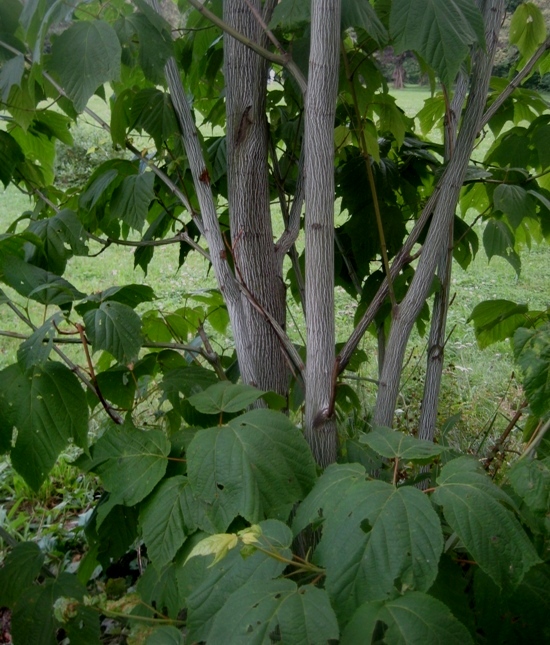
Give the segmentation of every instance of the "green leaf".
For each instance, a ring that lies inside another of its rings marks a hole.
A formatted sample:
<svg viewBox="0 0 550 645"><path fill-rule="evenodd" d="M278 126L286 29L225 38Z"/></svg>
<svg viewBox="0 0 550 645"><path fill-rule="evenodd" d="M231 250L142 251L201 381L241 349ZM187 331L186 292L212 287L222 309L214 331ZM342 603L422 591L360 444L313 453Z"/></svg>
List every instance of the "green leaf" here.
<svg viewBox="0 0 550 645"><path fill-rule="evenodd" d="M74 146L74 141L69 129L72 123L71 119L59 113L52 110L42 110L37 113L33 122L33 126L38 130L50 138L54 137L69 146Z"/></svg>
<svg viewBox="0 0 550 645"><path fill-rule="evenodd" d="M393 645L411 645L419 643L426 645L438 645L442 643L449 645L473 645L473 640L465 626L457 620L443 603L426 594L412 591L398 598L384 603L378 602L364 603L356 612L344 631L342 636L341 645L355 645L359 643L373 642L376 627L379 622L386 626L383 642Z"/></svg>
<svg viewBox="0 0 550 645"><path fill-rule="evenodd" d="M532 411L539 416L545 415L550 409L550 325L548 323L536 329L519 328L514 334L513 343L515 358L524 373L523 386Z"/></svg>
<svg viewBox="0 0 550 645"><path fill-rule="evenodd" d="M539 460L534 460L522 459L514 464L507 473L507 477L515 492L525 503L533 513L545 516L550 508L550 469L548 464Z"/></svg>
<svg viewBox="0 0 550 645"><path fill-rule="evenodd" d="M68 209L63 209L50 218L33 222L29 226L28 230L38 237L42 242L42 246L35 251L27 260L33 264L39 265L44 269L60 275L65 271L67 260L75 254L84 256L88 254L88 249L85 243L86 235L84 228L74 212Z"/></svg>
<svg viewBox="0 0 550 645"><path fill-rule="evenodd" d="M0 70L0 97L3 102L7 104L12 87L15 86L21 87L21 83L25 69L25 60L24 55L20 54L5 62Z"/></svg>
<svg viewBox="0 0 550 645"><path fill-rule="evenodd" d="M437 72L443 83L449 86L454 80L462 63L468 54L470 45L484 43L484 29L483 20L479 10L473 0L393 0L390 16L390 31L394 39L395 54L411 49L418 52L426 62Z"/></svg>
<svg viewBox="0 0 550 645"><path fill-rule="evenodd" d="M495 190L493 196L494 207L507 215L508 220L515 230L525 217L530 217L535 215L535 203L527 191L520 186L511 184L500 184Z"/></svg>
<svg viewBox="0 0 550 645"><path fill-rule="evenodd" d="M107 301L101 304L99 308L86 312L83 317L87 334L95 352L99 349L107 351L116 358L118 362L127 365L137 359L141 345L141 320L131 307L117 302Z"/></svg>
<svg viewBox="0 0 550 645"><path fill-rule="evenodd" d="M268 517L279 517L285 519L293 503L305 497L315 480L315 465L307 444L299 430L282 414L269 410L254 410L236 418L224 426L198 431L188 448L188 474L191 487L198 498L209 504L220 513L218 531L224 531L235 517L240 516L253 523Z"/></svg>
<svg viewBox="0 0 550 645"><path fill-rule="evenodd" d="M57 579L49 579L42 585L30 587L19 600L13 609L12 618L12 635L15 643L31 643L35 645L53 645L57 643L56 632L61 626L54 616L53 606L56 600L61 597L72 598L82 601L86 591L85 587L78 582L77 577L67 573L61 573ZM71 632L70 642L79 645L99 643L99 615L90 608L83 608L78 611L75 621L64 625L67 630ZM78 639L78 633L86 635L87 640Z"/></svg>
<svg viewBox="0 0 550 645"><path fill-rule="evenodd" d="M2 255L0 259L0 279L20 294L45 305L61 305L70 303L85 296L79 291L67 281L53 273L32 265L14 255Z"/></svg>
<svg viewBox="0 0 550 645"><path fill-rule="evenodd" d="M75 307L78 312L82 315L88 311L97 308L99 304L110 301L120 303L133 309L140 304L153 301L156 297L152 288L148 285L132 284L127 285L111 287L101 292L90 295L82 302Z"/></svg>
<svg viewBox="0 0 550 645"><path fill-rule="evenodd" d="M166 626L157 627L147 638L144 645L184 645L184 638L182 632L172 626Z"/></svg>
<svg viewBox="0 0 550 645"><path fill-rule="evenodd" d="M44 365L48 359L53 347L53 338L56 332L55 325L63 318L59 312L51 317L26 340L20 345L17 351L17 356L20 366L25 370L30 369L36 365Z"/></svg>
<svg viewBox="0 0 550 645"><path fill-rule="evenodd" d="M21 147L17 141L8 133L0 129L0 180L3 183L5 188L7 188L17 165L25 160L25 156Z"/></svg>
<svg viewBox="0 0 550 645"><path fill-rule="evenodd" d="M195 365L190 365L185 367L177 367L166 372L160 386L166 397L177 411L183 413L182 404L185 399L195 394L204 390L218 381L216 374L212 371Z"/></svg>
<svg viewBox="0 0 550 645"><path fill-rule="evenodd" d="M151 172L145 172L137 175L133 175L125 178L120 185L113 192L111 203L111 217L120 219L130 227L141 232L149 210L149 205L154 198L154 174Z"/></svg>
<svg viewBox="0 0 550 645"><path fill-rule="evenodd" d="M521 260L515 249L515 239L512 232L505 222L492 219L487 222L483 235L483 241L485 250L489 261L495 256L503 257L514 269L519 277L521 266Z"/></svg>
<svg viewBox="0 0 550 645"><path fill-rule="evenodd" d="M328 466L316 483L312 490L298 508L292 525L293 533L297 535L310 524L316 524L331 516L336 510L349 489L359 482L365 481L366 475L365 469L361 464L332 464Z"/></svg>
<svg viewBox="0 0 550 645"><path fill-rule="evenodd" d="M244 558L243 548L230 550L225 558L205 569L197 580L193 569L201 560L210 561L212 557L194 558L186 561L185 565L178 572L179 587L189 594L187 603L189 612L187 625L193 642L202 641L215 642L210 640L210 631L219 612L223 610L229 598L250 582L255 581L265 583L280 575L286 567L284 563L264 552L270 551L284 559L292 558L290 547L292 540L292 535L288 527L282 523L274 520L268 520L260 523L261 532L259 542L264 551L254 550Z"/></svg>
<svg viewBox="0 0 550 645"><path fill-rule="evenodd" d="M22 10L22 6L19 0L4 0L0 5L0 25L2 25L2 32L8 34L14 34L19 25L19 20Z"/></svg>
<svg viewBox="0 0 550 645"><path fill-rule="evenodd" d="M280 579L268 581L252 580L231 596L216 617L209 635L209 642L214 643L243 644L259 645L277 640L283 643L306 643L310 645L324 645L332 640L337 640L339 635L338 624L326 592L311 585L297 586L294 581Z"/></svg>
<svg viewBox="0 0 550 645"><path fill-rule="evenodd" d="M112 368L96 374L96 378L97 384L104 398L119 407L125 410L132 409L137 385L137 378L128 367L117 365ZM97 397L94 397L94 402L98 403Z"/></svg>
<svg viewBox="0 0 550 645"><path fill-rule="evenodd" d="M94 546L96 551L97 562L106 570L112 562L119 560L128 550L138 537L138 508L119 505L112 506L109 502L111 496L107 495L100 502L93 512L92 517L86 526L86 535L88 542Z"/></svg>
<svg viewBox="0 0 550 645"><path fill-rule="evenodd" d="M437 575L438 563L443 547L443 538L440 521L428 498L416 488L410 487L397 488L380 481L359 481L349 489L334 512L325 519L322 538L316 553L320 562L326 569L326 589L334 602L341 620L347 620L362 602L370 600L384 600L396 593L411 589L426 591L431 587Z"/></svg>
<svg viewBox="0 0 550 645"><path fill-rule="evenodd" d="M153 23L150 19L150 13L147 17L144 13L135 13L125 18L124 20L130 30L137 34L139 42L139 62L145 76L150 81L154 83L160 83L164 78L164 68L168 60L173 53L173 44L170 34L170 30L158 29L158 25ZM158 16L161 21L163 19Z"/></svg>
<svg viewBox="0 0 550 645"><path fill-rule="evenodd" d="M390 459L398 459L414 463L424 464L429 463L446 449L431 442L423 440L407 435L402 432L396 431L383 427L376 427L372 432L362 435L360 441L369 445L372 449L383 457Z"/></svg>
<svg viewBox="0 0 550 645"><path fill-rule="evenodd" d="M540 561L532 545L513 512L507 508L513 506L510 498L492 482L476 461L468 457L461 457L446 464L437 480L438 487L433 495L434 501L441 506L446 520L480 568L488 574L500 588L508 588L519 584L527 571Z"/></svg>
<svg viewBox="0 0 550 645"><path fill-rule="evenodd" d="M359 2L356 0L342 0L341 15L341 27L344 31L349 28L362 28L380 45L386 44L388 37L388 33L370 2Z"/></svg>
<svg viewBox="0 0 550 645"><path fill-rule="evenodd" d="M283 30L292 30L294 28L310 21L310 0L281 0L275 8L273 12L271 21L269 25L271 29L280 28Z"/></svg>
<svg viewBox="0 0 550 645"><path fill-rule="evenodd" d="M110 505L119 504L133 506L149 495L164 475L168 462L167 457L170 451L170 444L162 432L157 430L144 431L128 425L122 427L112 425L102 436L92 448L93 461L91 468L101 476L105 489L111 493Z"/></svg>
<svg viewBox="0 0 550 645"><path fill-rule="evenodd" d="M510 24L509 39L511 45L516 45L524 59L528 59L545 40L547 31L544 18L539 7L532 2L522 2L516 9L511 19Z"/></svg>
<svg viewBox="0 0 550 645"><path fill-rule="evenodd" d="M7 427L1 428L2 432L9 432L15 426L18 431L15 445L11 452L11 458L14 467L31 487L37 491L53 466L59 454L66 446L71 438L79 447L86 448L88 427L88 410L84 393L75 375L62 364L55 362L48 362L42 365L37 365L25 372L19 365L13 365L0 371L0 408L7 422Z"/></svg>
<svg viewBox="0 0 550 645"><path fill-rule="evenodd" d="M135 129L144 130L154 139L157 149L160 150L164 141L168 139L171 135L178 131L178 124L172 103L169 95L155 88L146 88L139 91L134 97L130 109L130 113Z"/></svg>
<svg viewBox="0 0 550 645"><path fill-rule="evenodd" d="M3 566L0 570L0 606L9 607L13 607L15 603L20 597L33 583L40 573L44 560L44 555L36 543L27 541L18 544L9 552L5 558Z"/></svg>
<svg viewBox="0 0 550 645"><path fill-rule="evenodd" d="M244 384L234 384L228 381L223 381L211 386L202 392L195 394L189 398L189 403L199 411L206 414L232 413L242 411L261 397L265 393L251 386Z"/></svg>
<svg viewBox="0 0 550 645"><path fill-rule="evenodd" d="M147 548L148 555L158 569L170 562L184 542L187 535L193 532L196 528L192 519L186 516L186 505L184 495L184 490L188 485L187 478L180 476L163 480L142 507L140 511L140 522L143 534L143 538Z"/></svg>
<svg viewBox="0 0 550 645"><path fill-rule="evenodd" d="M500 299L481 302L473 310L467 322L473 322L477 341L480 348L483 349L492 344L512 337L515 331L520 327L529 323L528 306L523 304L518 304L507 300Z"/></svg>
<svg viewBox="0 0 550 645"><path fill-rule="evenodd" d="M137 589L144 603L150 607L148 608L140 608L139 614L148 616L152 618L155 616L155 611L150 608L155 607L162 613L173 619L177 618L182 609L185 605L185 600L179 591L177 583L177 573L176 569L177 565L171 564L161 569L157 568L154 564L149 564L145 572L138 580ZM139 612L132 612L135 614Z"/></svg>
<svg viewBox="0 0 550 645"><path fill-rule="evenodd" d="M100 20L75 22L54 41L52 48L52 55L49 68L58 75L63 87L73 102L75 108L78 112L82 111L99 86L109 81L118 79L120 75L120 67L121 47L115 31L109 24Z"/></svg>

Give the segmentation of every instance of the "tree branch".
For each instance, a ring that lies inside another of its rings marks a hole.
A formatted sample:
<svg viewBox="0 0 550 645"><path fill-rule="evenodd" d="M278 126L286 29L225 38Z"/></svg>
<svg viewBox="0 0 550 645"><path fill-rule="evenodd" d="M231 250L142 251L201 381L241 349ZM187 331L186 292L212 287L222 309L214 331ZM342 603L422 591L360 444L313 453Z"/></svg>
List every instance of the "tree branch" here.
<svg viewBox="0 0 550 645"><path fill-rule="evenodd" d="M60 357L71 370L82 382L103 404L102 397L97 388L90 380L83 369L77 365L58 347L54 344L52 348L55 353ZM7 299L6 303L11 310L29 327L35 332L37 328L32 322L15 304L12 300ZM113 408L107 403L109 410L105 408L111 418L118 424L122 424L123 420Z"/></svg>
<svg viewBox="0 0 550 645"><path fill-rule="evenodd" d="M505 89L495 100L490 107L486 110L480 123L479 132L487 125L489 121L503 104L521 83L531 72L541 57L550 47L550 38L548 38L536 51L523 68L516 75Z"/></svg>

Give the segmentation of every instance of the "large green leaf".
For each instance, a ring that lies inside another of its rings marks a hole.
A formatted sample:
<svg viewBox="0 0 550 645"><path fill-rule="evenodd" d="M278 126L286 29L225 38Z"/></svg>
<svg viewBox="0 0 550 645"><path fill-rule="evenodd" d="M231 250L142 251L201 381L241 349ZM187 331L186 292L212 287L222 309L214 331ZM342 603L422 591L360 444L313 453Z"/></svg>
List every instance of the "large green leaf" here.
<svg viewBox="0 0 550 645"><path fill-rule="evenodd" d="M53 607L56 600L61 597L72 598L82 601L86 591L85 587L78 582L76 576L66 573L61 573L58 578L46 580L45 584L29 587L16 604L12 614L12 635L15 643L31 643L35 645L53 645L57 644L56 632L62 626L55 616ZM70 638L70 642L76 645L94 645L99 642L99 615L93 608L81 606L77 611L77 615L70 621L62 625Z"/></svg>
<svg viewBox="0 0 550 645"><path fill-rule="evenodd" d="M19 18L22 10L22 6L19 0L4 0L0 5L0 23L2 26L2 32L13 34L19 26Z"/></svg>
<svg viewBox="0 0 550 645"><path fill-rule="evenodd" d="M367 444L372 449L383 457L390 459L398 459L410 462L422 464L429 463L446 449L431 442L426 441L407 435L402 432L396 431L383 427L377 427L372 432L362 435L360 441Z"/></svg>
<svg viewBox="0 0 550 645"><path fill-rule="evenodd" d="M517 585L529 569L540 561L533 546L513 512L506 507L512 507L512 502L506 494L495 485L475 460L467 457L461 457L446 464L437 480L438 486L433 495L434 501L441 506L446 520L480 568L488 574L499 587L506 588Z"/></svg>
<svg viewBox="0 0 550 645"><path fill-rule="evenodd" d="M550 323L535 329L518 328L514 335L513 342L515 358L523 372L523 386L532 411L539 416L545 415L550 409Z"/></svg>
<svg viewBox="0 0 550 645"><path fill-rule="evenodd" d="M103 303L109 301L120 303L133 309L140 304L153 301L156 297L152 288L148 285L132 284L121 286L114 286L98 293L93 293L75 307L78 312L82 315L88 311L97 308L98 303Z"/></svg>
<svg viewBox="0 0 550 645"><path fill-rule="evenodd" d="M42 241L42 246L30 257L30 261L34 264L40 265L41 267L58 275L62 275L66 268L67 260L75 254L80 255L87 255L88 249L85 242L86 236L84 228L74 212L68 209L63 209L50 218L36 221L31 223L28 229Z"/></svg>
<svg viewBox="0 0 550 645"><path fill-rule="evenodd" d="M50 137L55 137L68 146L74 146L74 141L70 132L70 128L72 123L70 118L52 110L41 110L36 115L33 122L33 127Z"/></svg>
<svg viewBox="0 0 550 645"><path fill-rule="evenodd" d="M173 53L173 45L169 25L163 30L150 13L134 13L124 19L124 31L136 34L139 42L139 61L146 78L154 83L159 83L163 80L165 64ZM117 26L118 32L121 33L121 27ZM158 14L158 19L163 20Z"/></svg>
<svg viewBox="0 0 550 645"><path fill-rule="evenodd" d="M185 605L185 600L180 593L177 582L176 567L178 565L171 564L163 568L158 568L153 563L147 566L144 574L140 576L137 586L137 591L148 608L139 607L139 615L145 614L153 618L155 614L153 607L172 618L176 618Z"/></svg>
<svg viewBox="0 0 550 645"><path fill-rule="evenodd" d="M351 464L332 464L328 466L316 483L313 489L299 506L296 512L292 527L294 534L298 534L310 524L316 525L332 515L345 497L348 490L358 482L366 481L366 470L361 464L353 463Z"/></svg>
<svg viewBox="0 0 550 645"><path fill-rule="evenodd" d="M473 590L478 629L486 634L491 634L491 639L496 643L547 643L550 638L550 597L548 593L550 586L550 567L546 563L532 568L513 592L503 593L486 574L479 570L475 572Z"/></svg>
<svg viewBox="0 0 550 645"><path fill-rule="evenodd" d="M481 350L494 343L511 338L516 330L520 327L529 324L528 306L503 299L483 301L474 308L467 322L473 322L477 341Z"/></svg>
<svg viewBox="0 0 550 645"><path fill-rule="evenodd" d="M516 45L524 59L528 59L545 40L547 31L544 18L540 9L534 2L524 2L519 4L514 12L510 24L509 38L511 45Z"/></svg>
<svg viewBox="0 0 550 645"><path fill-rule="evenodd" d="M184 490L188 485L187 479L182 476L177 476L162 481L142 507L140 511L140 523L149 558L153 561L157 568L161 568L172 559L185 540L187 535L196 529L192 518L186 516L186 500L184 494Z"/></svg>
<svg viewBox="0 0 550 645"><path fill-rule="evenodd" d="M105 489L111 493L110 503L127 505L131 506L141 501L152 491L164 475L168 462L167 457L170 451L170 444L163 433L157 430L144 431L129 425L122 426L111 425L93 447L92 452L93 459L91 468L101 476Z"/></svg>
<svg viewBox="0 0 550 645"><path fill-rule="evenodd" d="M509 262L519 276L521 268L521 260L515 248L515 238L512 231L504 221L491 219L487 223L483 235L483 241L488 260L489 262L493 256L498 256L502 257Z"/></svg>
<svg viewBox="0 0 550 645"><path fill-rule="evenodd" d="M53 273L28 263L14 255L0 255L0 279L17 291L21 295L45 305L62 305L70 303L85 296L79 291L67 281Z"/></svg>
<svg viewBox="0 0 550 645"><path fill-rule="evenodd" d="M184 637L181 631L172 626L162 626L156 628L147 638L144 645L184 645Z"/></svg>
<svg viewBox="0 0 550 645"><path fill-rule="evenodd" d="M361 605L343 632L341 645L353 645L372 642L375 638L375 630L381 622L385 627L383 642L393 645L413 645L417 644L428 645L473 645L473 640L465 626L456 619L444 604L428 595L413 590L396 599L385 602L372 602Z"/></svg>
<svg viewBox="0 0 550 645"><path fill-rule="evenodd" d="M453 82L462 63L468 54L469 47L475 43L484 44L484 31L483 20L474 0L393 0L390 16L390 32L394 39L396 54L408 50L415 50L437 72L443 83L449 85Z"/></svg>
<svg viewBox="0 0 550 645"><path fill-rule="evenodd" d="M77 111L82 111L99 86L109 81L118 79L120 72L120 65L121 47L115 31L109 24L100 20L75 22L54 41L52 48L52 57L50 63L51 70L57 73L63 87L71 99Z"/></svg>
<svg viewBox="0 0 550 645"><path fill-rule="evenodd" d="M178 131L178 125L173 106L169 95L156 88L146 88L139 91L134 97L130 109L130 115L133 121L135 129L143 129L154 139L158 150L161 148L164 141L168 139L171 135Z"/></svg>
<svg viewBox="0 0 550 645"><path fill-rule="evenodd" d="M138 174L126 177L113 193L111 201L111 217L120 219L130 227L140 232L146 219L150 204L154 197L154 192L153 188L154 180L154 175L151 171Z"/></svg>
<svg viewBox="0 0 550 645"><path fill-rule="evenodd" d="M377 43L382 44L387 41L388 35L386 30L374 9L368 1L342 0L341 7L341 27L343 31L349 28L363 28ZM311 5L311 0L281 0L275 8L270 25L273 28L277 27L290 30L310 21Z"/></svg>
<svg viewBox="0 0 550 645"><path fill-rule="evenodd" d="M191 558L178 573L179 586L182 590L191 588L187 602L189 613L187 626L193 641L206 641L211 642L210 633L215 619L231 597L250 582L256 581L265 584L281 574L285 567L285 563L258 549L244 557L245 553L234 547L224 558L211 566L211 556ZM262 533L259 537L259 545L264 549L286 559L292 558L290 547L292 541L292 534L286 525L273 519L259 523ZM199 580L195 578L193 567L199 564L197 560L207 560L210 564Z"/></svg>
<svg viewBox="0 0 550 645"><path fill-rule="evenodd" d="M34 581L38 576L44 561L44 555L36 543L27 541L18 544L9 552L5 558L3 566L0 570L0 606L11 607Z"/></svg>
<svg viewBox="0 0 550 645"><path fill-rule="evenodd" d="M284 30L290 30L300 25L310 21L310 0L281 0L275 8L272 17L270 24L270 28L280 28Z"/></svg>
<svg viewBox="0 0 550 645"><path fill-rule="evenodd" d="M85 313L83 317L87 334L95 351L99 349L107 351L121 363L126 365L136 360L142 343L141 332L141 320L131 307L117 302L105 301L97 308Z"/></svg>
<svg viewBox="0 0 550 645"><path fill-rule="evenodd" d="M440 521L428 498L416 488L410 487L397 488L380 481L359 481L348 490L335 511L325 519L322 538L316 553L320 562L326 569L326 589L333 600L342 621L348 619L363 601L384 600L396 593L411 589L427 592L437 576L439 558L443 548L443 538Z"/></svg>
<svg viewBox="0 0 550 645"><path fill-rule="evenodd" d="M493 196L494 207L507 215L508 220L513 228L516 229L525 217L530 217L535 215L535 203L530 195L525 189L520 186L512 184L500 184L495 190Z"/></svg>
<svg viewBox="0 0 550 645"><path fill-rule="evenodd" d="M234 518L239 515L253 523L268 517L279 517L285 519L294 503L304 498L314 484L316 468L308 446L300 431L282 414L267 410L255 410L236 418L224 426L197 431L187 451L189 481L197 497L219 510L222 517L218 530L224 531Z"/></svg>
<svg viewBox="0 0 550 645"><path fill-rule="evenodd" d="M17 356L20 366L25 370L30 369L36 365L43 365L48 359L53 346L53 338L56 332L55 326L62 320L62 312L58 312L51 317L26 340L20 345L17 351Z"/></svg>
<svg viewBox="0 0 550 645"><path fill-rule="evenodd" d="M48 362L41 365L36 365L26 372L18 365L12 365L0 372L0 434L11 437L12 428L17 427L17 440L11 452L11 457L13 465L31 487L38 489L53 466L59 454L71 440L84 449L87 444L88 420L88 409L84 393L75 375L62 364L55 362Z"/></svg>
<svg viewBox="0 0 550 645"><path fill-rule="evenodd" d="M550 466L548 462L537 460L522 459L514 464L511 469L507 472L507 477L513 488L516 494L520 496L531 511L544 517L550 508Z"/></svg>
<svg viewBox="0 0 550 645"><path fill-rule="evenodd" d="M223 381L208 387L205 391L192 395L189 399L190 404L200 412L207 414L232 413L242 411L257 400L265 393L251 386L244 384L234 384L228 381Z"/></svg>
<svg viewBox="0 0 550 645"><path fill-rule="evenodd" d="M276 640L284 643L316 645L324 645L332 640L337 640L339 635L338 624L326 592L311 585L299 587L291 580L280 579L267 582L252 580L231 596L217 616L210 632L208 642L213 644L242 645L262 645Z"/></svg>
<svg viewBox="0 0 550 645"><path fill-rule="evenodd" d="M25 57L21 54L12 58L4 64L0 70L0 97L3 102L7 104L11 90L13 86L21 86L21 83L25 69Z"/></svg>

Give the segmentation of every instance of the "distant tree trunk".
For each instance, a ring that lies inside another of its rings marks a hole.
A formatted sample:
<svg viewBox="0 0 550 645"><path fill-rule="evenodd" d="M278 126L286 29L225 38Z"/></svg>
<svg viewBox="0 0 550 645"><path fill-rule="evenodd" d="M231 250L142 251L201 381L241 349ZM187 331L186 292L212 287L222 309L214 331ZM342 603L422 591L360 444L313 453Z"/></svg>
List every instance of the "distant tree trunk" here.
<svg viewBox="0 0 550 645"><path fill-rule="evenodd" d="M405 70L403 64L406 56L402 54L396 57L395 62L395 66L393 74L393 84L395 89L403 89L405 85Z"/></svg>
<svg viewBox="0 0 550 645"><path fill-rule="evenodd" d="M480 48L474 55L473 73L469 96L455 150L438 187L439 196L415 274L407 293L395 312L387 345L377 398L374 417L375 425L392 426L396 402L399 391L400 377L407 344L411 331L429 292L442 249L448 239L449 228L453 220L460 192L481 121L486 100L499 31L504 9L502 0L488 0L484 7L487 49L483 52Z"/></svg>
<svg viewBox="0 0 550 645"><path fill-rule="evenodd" d="M305 219L306 251L306 318L307 340L306 389L306 437L318 463L325 466L337 459L337 430L334 415L335 316L334 307L334 127L338 81L340 26L340 0L317 0L311 7L311 44L306 104L305 139L306 214Z"/></svg>
<svg viewBox="0 0 550 645"><path fill-rule="evenodd" d="M241 339L245 355L238 355L243 381L265 390L272 390L284 395L288 386L288 371L280 341L269 324L250 300L266 311L284 328L285 322L285 288L274 248L270 209L268 174L268 146L266 112L266 100L268 69L267 61L230 36L224 34L224 69L226 93L228 194L231 234L231 244L237 280L243 285L243 307L245 314L245 338ZM223 13L225 22L252 40L266 46L267 39L261 26L245 0L224 0ZM268 23L275 0L268 0L263 9L261 0L250 0L252 4Z"/></svg>

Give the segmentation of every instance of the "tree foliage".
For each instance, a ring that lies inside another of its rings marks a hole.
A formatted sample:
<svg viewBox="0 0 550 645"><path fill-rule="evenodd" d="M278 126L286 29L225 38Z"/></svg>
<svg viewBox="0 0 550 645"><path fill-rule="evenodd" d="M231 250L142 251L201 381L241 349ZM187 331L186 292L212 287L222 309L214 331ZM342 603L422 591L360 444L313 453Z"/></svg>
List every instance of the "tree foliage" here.
<svg viewBox="0 0 550 645"><path fill-rule="evenodd" d="M390 2L233 0L181 3L178 26L166 21L155 0L74 2L3 0L0 4L0 94L4 125L0 131L0 181L27 191L35 204L0 235L0 305L28 326L14 363L0 370L0 448L29 486L38 490L69 443L79 449L75 467L100 479L103 493L85 527L89 547L76 573L46 571L42 552L30 541L13 547L0 572L0 604L11 607L15 642L52 643L60 627L73 644L99 642L101 615L127 622L137 643L177 643L188 642L226 643L427 642L530 642L548 639L548 455L550 342L548 312L504 300L480 303L470 315L480 347L509 338L523 378L528 414L523 455L497 483L478 460L433 443L441 369L432 359L444 346L452 258L466 269L480 245L471 218L484 221L483 244L488 257L501 256L520 274L521 246L550 236L549 119L544 98L521 87L533 72L548 66L545 18L532 2L515 6L509 36L521 54L512 81L490 77L505 6L501 0L394 0ZM100 256L109 245L133 246L135 267L146 273L158 245L178 244L180 267L196 254L208 260L219 288L192 294L178 310L163 310L150 287L138 284L115 285L91 294L71 283L71 258ZM425 329L432 308L426 383L418 438L391 430L407 340L414 325ZM63 187L55 177L56 150L72 144L71 129L83 111L110 135L114 152L79 185ZM377 60L385 46L414 55L435 89L415 122L395 104ZM380 379L373 426L348 433L342 419L361 412L359 399L341 375L358 371L367 357L357 346L368 328L380 336ZM132 594L93 594L90 578L136 548L148 563ZM333 291L337 284L356 300L355 329L346 343L335 346ZM299 346L286 332L286 290L305 309L306 347ZM488 128L495 138L483 161L471 160L477 137ZM235 350L218 356L211 341L230 329ZM107 121L88 106L94 95L106 103ZM280 80L267 88L268 61ZM90 434L90 413L103 418Z"/></svg>

